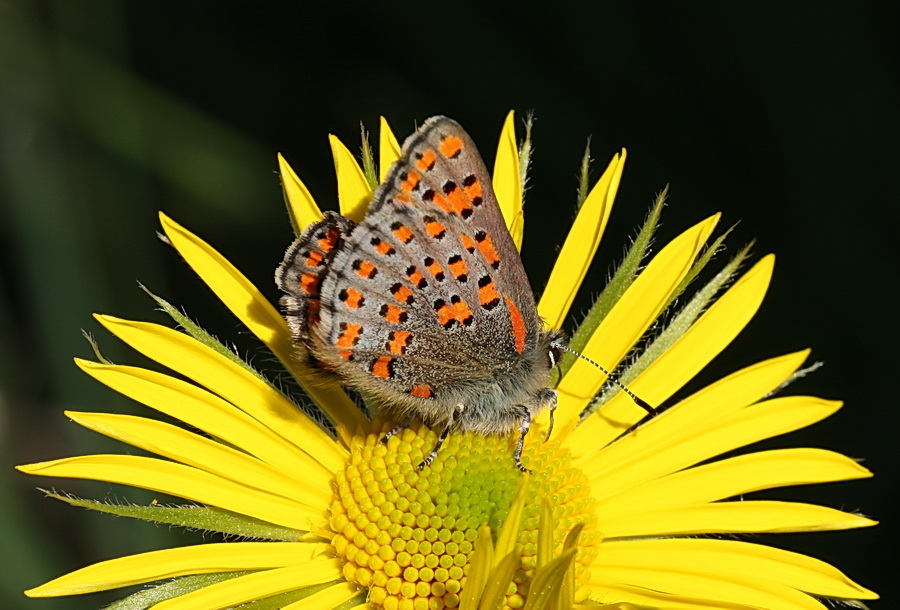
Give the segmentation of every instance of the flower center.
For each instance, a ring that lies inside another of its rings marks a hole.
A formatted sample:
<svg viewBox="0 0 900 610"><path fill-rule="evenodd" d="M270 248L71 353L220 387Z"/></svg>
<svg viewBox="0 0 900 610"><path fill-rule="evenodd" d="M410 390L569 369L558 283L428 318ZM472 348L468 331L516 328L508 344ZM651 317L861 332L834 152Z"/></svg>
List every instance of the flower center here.
<svg viewBox="0 0 900 610"><path fill-rule="evenodd" d="M488 524L495 538L507 515L522 473L514 466L513 453L517 435L487 436L471 433L451 433L431 464L420 471L415 469L436 443L436 434L418 422L381 444L379 432L356 438L348 465L336 478L337 487L330 520L333 547L344 560L344 578L369 589L369 601L388 609L407 609L457 607L466 579L470 557L480 526ZM523 557L505 597L508 609L523 607L536 566L540 502L546 497L552 508L554 555L559 553L567 533L578 523L586 523L579 540L575 569L577 583L584 584L599 541L589 484L583 472L572 466L569 452L554 441L543 442L541 430L531 430L521 461L533 471L517 540Z"/></svg>

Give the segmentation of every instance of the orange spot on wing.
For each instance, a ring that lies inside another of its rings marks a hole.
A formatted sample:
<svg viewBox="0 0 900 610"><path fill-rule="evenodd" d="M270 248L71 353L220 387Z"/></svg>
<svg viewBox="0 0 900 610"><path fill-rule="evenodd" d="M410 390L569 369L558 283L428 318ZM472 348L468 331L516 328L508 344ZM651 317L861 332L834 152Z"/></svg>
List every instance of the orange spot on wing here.
<svg viewBox="0 0 900 610"><path fill-rule="evenodd" d="M393 377L392 363L395 359L391 356L380 356L374 362L370 370L373 375L381 379L389 379Z"/></svg>
<svg viewBox="0 0 900 610"><path fill-rule="evenodd" d="M357 274L363 278L370 279L376 275L377 271L376 267L371 262L367 261L358 261L354 264L354 268Z"/></svg>
<svg viewBox="0 0 900 610"><path fill-rule="evenodd" d="M381 314L386 321L396 324L404 322L407 318L406 312L398 306L387 304L382 307Z"/></svg>
<svg viewBox="0 0 900 610"><path fill-rule="evenodd" d="M469 253L473 253L475 250L475 245L473 241L469 236L465 234L461 234L460 236L462 243L464 247Z"/></svg>
<svg viewBox="0 0 900 610"><path fill-rule="evenodd" d="M438 281L443 281L444 277L444 273L442 268L432 257L427 257L424 262L425 262L426 268Z"/></svg>
<svg viewBox="0 0 900 610"><path fill-rule="evenodd" d="M453 212L465 219L467 219L473 214L473 208L463 190L457 186L447 194L447 198L451 207Z"/></svg>
<svg viewBox="0 0 900 610"><path fill-rule="evenodd" d="M412 333L400 330L391 332L389 336L389 340L386 346L389 351L393 354L402 355L411 342L412 338Z"/></svg>
<svg viewBox="0 0 900 610"><path fill-rule="evenodd" d="M408 195L417 187L422 177L418 173L413 171L409 171L406 175L405 179L401 182L401 188L402 192Z"/></svg>
<svg viewBox="0 0 900 610"><path fill-rule="evenodd" d="M492 267L496 269L500 263L500 257L493 245L491 238L487 233L481 231L476 236L477 245L479 250L486 261Z"/></svg>
<svg viewBox="0 0 900 610"><path fill-rule="evenodd" d="M407 286L400 284L395 284L391 289L392 293L399 302L406 304L412 304L414 300L412 291Z"/></svg>
<svg viewBox="0 0 900 610"><path fill-rule="evenodd" d="M483 277L479 282L479 295L480 305L487 310L493 309L499 302L499 295L492 280L488 277Z"/></svg>
<svg viewBox="0 0 900 610"><path fill-rule="evenodd" d="M371 243L379 254L387 256L395 253L395 249L387 242L378 238L374 238Z"/></svg>
<svg viewBox="0 0 900 610"><path fill-rule="evenodd" d="M324 259L324 254L318 250L314 250L309 252L307 257L306 264L309 267L316 267L320 265Z"/></svg>
<svg viewBox="0 0 900 610"><path fill-rule="evenodd" d="M516 305L508 295L504 295L505 299L510 311L510 319L515 345L516 351L521 354L525 349L526 331L524 321Z"/></svg>
<svg viewBox="0 0 900 610"><path fill-rule="evenodd" d="M414 237L413 233L406 225L395 223L392 227L392 231L395 236L399 240L405 244L408 244Z"/></svg>
<svg viewBox="0 0 900 610"><path fill-rule="evenodd" d="M318 240L318 248L324 252L329 252L335 247L340 236L340 232L334 228L327 231L325 236Z"/></svg>
<svg viewBox="0 0 900 610"><path fill-rule="evenodd" d="M362 333L362 325L353 323L342 323L342 332L336 342L336 346L339 348L338 353L340 357L346 360L352 360L353 356L352 348L357 344Z"/></svg>
<svg viewBox="0 0 900 610"><path fill-rule="evenodd" d="M354 346L358 341L362 332L362 325L354 323L342 323L342 332L335 344L339 347L343 347L348 348Z"/></svg>
<svg viewBox="0 0 900 610"><path fill-rule="evenodd" d="M311 272L307 272L302 275L300 279L300 286L302 290L308 294L313 295L319 293L319 278L317 274Z"/></svg>
<svg viewBox="0 0 900 610"><path fill-rule="evenodd" d="M408 276L413 285L420 289L426 288L427 284L425 278L421 272L416 268L412 266L412 270L408 274Z"/></svg>
<svg viewBox="0 0 900 610"><path fill-rule="evenodd" d="M438 193L433 193L433 190L429 200L438 205L441 209L449 214L456 213L453 207L446 197Z"/></svg>
<svg viewBox="0 0 900 610"><path fill-rule="evenodd" d="M423 171L429 171L433 168L436 158L436 153L432 150L426 150L419 155L419 158L416 164L417 168Z"/></svg>
<svg viewBox="0 0 900 610"><path fill-rule="evenodd" d="M434 394L432 389L429 385L425 384L415 385L410 391L409 394L416 397L423 398L432 398Z"/></svg>
<svg viewBox="0 0 900 610"><path fill-rule="evenodd" d="M363 305L365 299L363 295L360 291L351 288L342 290L339 294L339 298L351 309L357 309Z"/></svg>
<svg viewBox="0 0 900 610"><path fill-rule="evenodd" d="M456 158L461 152L463 148L462 140L456 136L448 136L442 139L440 146L440 151L442 155L448 158Z"/></svg>
<svg viewBox="0 0 900 610"><path fill-rule="evenodd" d="M440 300L440 306L436 308L439 323L446 328L449 328L456 320L456 315L454 309L448 304Z"/></svg>
<svg viewBox="0 0 900 610"><path fill-rule="evenodd" d="M319 323L320 319L319 312L320 314L321 304L320 300L318 298L307 301L306 313L306 321L308 326L313 326Z"/></svg>
<svg viewBox="0 0 900 610"><path fill-rule="evenodd" d="M426 217L425 223L426 229L431 237L437 239L442 239L446 232L446 227L441 223L435 220L428 220Z"/></svg>
<svg viewBox="0 0 900 610"><path fill-rule="evenodd" d="M472 201L474 205L480 205L481 201L483 197L483 193L481 183L473 176L471 176L464 181L463 184L467 197Z"/></svg>
<svg viewBox="0 0 900 610"><path fill-rule="evenodd" d="M454 312L454 316L462 325L469 326L474 318L467 304L462 299L455 295L452 300L452 304Z"/></svg>
<svg viewBox="0 0 900 610"><path fill-rule="evenodd" d="M448 264L451 271L456 278L460 280L468 274L468 268L465 261L458 255L448 258Z"/></svg>

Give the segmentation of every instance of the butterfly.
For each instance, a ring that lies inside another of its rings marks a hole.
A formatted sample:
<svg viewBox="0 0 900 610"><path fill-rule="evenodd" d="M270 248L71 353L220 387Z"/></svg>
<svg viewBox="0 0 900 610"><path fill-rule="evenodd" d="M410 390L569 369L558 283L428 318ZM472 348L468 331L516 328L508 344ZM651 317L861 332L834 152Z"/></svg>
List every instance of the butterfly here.
<svg viewBox="0 0 900 610"><path fill-rule="evenodd" d="M518 469L527 471L521 460L522 447L532 419L545 408L555 409L558 393L547 384L565 346L561 331L544 330L521 258L508 231L492 187L490 175L469 134L456 122L440 115L429 119L405 141L400 156L376 191L366 215L359 224L331 212L305 229L287 250L274 278L284 294L281 301L293 338L318 369L338 376L341 381L374 397L402 422L385 436L385 440L418 418L430 427L441 430L436 445L418 468L430 464L451 430L496 434L520 433L513 458Z"/></svg>

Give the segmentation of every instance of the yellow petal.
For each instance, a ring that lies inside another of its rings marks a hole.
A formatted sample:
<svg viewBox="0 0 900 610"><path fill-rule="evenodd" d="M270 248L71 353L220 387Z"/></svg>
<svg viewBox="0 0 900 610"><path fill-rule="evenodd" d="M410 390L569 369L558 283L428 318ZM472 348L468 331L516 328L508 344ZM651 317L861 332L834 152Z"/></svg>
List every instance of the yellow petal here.
<svg viewBox="0 0 900 610"><path fill-rule="evenodd" d="M333 472L320 464L301 447L292 444L279 434L218 396L188 382L157 372L135 367L102 364L76 359L76 364L85 372L114 390L156 410L224 441L287 473L304 472L303 481L311 490L328 488L333 477Z"/></svg>
<svg viewBox="0 0 900 610"><path fill-rule="evenodd" d="M347 582L343 582L327 588L299 601L283 606L280 610L301 610L305 609L322 610L331 610L342 607L342 605L360 594L361 590L359 586Z"/></svg>
<svg viewBox="0 0 900 610"><path fill-rule="evenodd" d="M610 370L628 353L661 313L670 296L685 276L720 218L717 214L691 228L677 237L661 251L631 285L593 334L583 351L584 355ZM582 411L596 394L606 378L600 370L582 359L577 359L558 385L559 401L555 416L562 433L572 429ZM643 399L652 401L653 396L645 397L638 393ZM540 421L544 421L546 414L542 414ZM635 406L636 411L644 413L640 408ZM636 422L641 417L633 417Z"/></svg>
<svg viewBox="0 0 900 610"><path fill-rule="evenodd" d="M757 610L754 608L748 609L747 606L732 604L718 604L714 606L703 600L697 600L681 596L675 597L656 592L652 592L645 596L638 596L647 603L651 603L654 605L639 605L628 602L608 604L572 604L572 610L658 610L663 607L667 610L703 610L703 608L715 608L715 610ZM621 597L623 589L615 589L609 588L602 593L607 600L613 596ZM665 599L665 606L659 606L660 599ZM629 588L623 590L628 592L625 596L631 595Z"/></svg>
<svg viewBox="0 0 900 610"><path fill-rule="evenodd" d="M311 507L329 507L332 494L328 486L320 489L301 483L295 473L288 473L277 470L243 452L170 424L150 419L121 414L101 413L83 413L67 411L66 415L78 424L131 445L237 483L299 502Z"/></svg>
<svg viewBox="0 0 900 610"><path fill-rule="evenodd" d="M389 125L384 116L380 117L380 134L379 157L380 180L383 182L391 166L399 159L401 150L400 146Z"/></svg>
<svg viewBox="0 0 900 610"><path fill-rule="evenodd" d="M495 567L487 576L487 580L478 609L483 610L500 608L504 606L505 598L514 575L521 565L521 556L519 552L514 550L500 560ZM459 610L466 610L461 605Z"/></svg>
<svg viewBox="0 0 900 610"><path fill-rule="evenodd" d="M204 386L242 410L285 438L296 446L301 447L333 473L343 468L348 453L334 441L315 423L276 389L255 375L183 333L159 325L123 320L108 316L97 316L98 320L112 333L138 351Z"/></svg>
<svg viewBox="0 0 900 610"><path fill-rule="evenodd" d="M770 599L775 598L781 593L803 598L801 603L818 605L798 605L795 599L782 605L762 606L745 602L740 594L750 588L750 595L756 595L755 584L743 584L740 588L731 583L727 585L729 599L723 599L720 591L722 587L702 576L680 576L667 573L658 575L653 571L627 567L611 573L592 578L589 583L594 590L602 592L602 600L617 599L624 600L622 610L757 610L775 608L779 610L827 610L824 606L783 586L773 588L770 584L765 589L771 593ZM676 581L672 586L666 581L667 577ZM586 606L580 606L577 610L591 610ZM705 593L713 597L700 597ZM657 584L653 589L649 583Z"/></svg>
<svg viewBox="0 0 900 610"><path fill-rule="evenodd" d="M190 266L223 302L233 314L257 336L288 369L294 372L304 390L332 419L341 431L348 430L350 435L358 429L367 430L368 422L348 396L336 384L308 383L295 358L295 352L286 323L281 315L245 276L208 244L161 213L160 221L171 242Z"/></svg>
<svg viewBox="0 0 900 610"><path fill-rule="evenodd" d="M67 574L26 592L30 597L47 597L82 594L190 575L244 570L267 569L285 566L306 565L323 560L314 560L312 553L315 543L285 542L232 542L207 544L148 552L97 563Z"/></svg>
<svg viewBox="0 0 900 610"><path fill-rule="evenodd" d="M687 383L737 336L755 314L761 304L769 285L775 258L767 255L743 276L702 315L681 338L629 384L630 390L652 405L659 405ZM647 415L627 394L620 393L601 408L599 413L589 419L591 425L584 430L577 430L576 434L589 434L592 442L604 446Z"/></svg>
<svg viewBox="0 0 900 610"><path fill-rule="evenodd" d="M341 578L340 561L336 559L330 560L325 559L307 565L283 567L254 573L217 583L157 604L152 607L156 610L195 610L199 608L232 608L240 605L302 588L325 583Z"/></svg>
<svg viewBox="0 0 900 610"><path fill-rule="evenodd" d="M769 501L732 501L686 506L672 507L642 511L639 505L633 505L633 512L607 516L601 509L597 515L606 538L613 538L732 533L770 533L803 532L848 529L871 526L877 522L856 515L825 507L800 503Z"/></svg>
<svg viewBox="0 0 900 610"><path fill-rule="evenodd" d="M290 352L290 339L286 323L278 311L266 300L255 286L229 262L205 242L160 212L159 219L165 232L172 244L190 266L236 316L279 357Z"/></svg>
<svg viewBox="0 0 900 610"><path fill-rule="evenodd" d="M494 546L495 561L497 562L515 549L521 522L525 508L525 503L529 486L529 475L525 474L520 477L515 495L513 499L501 530L497 536L496 544Z"/></svg>
<svg viewBox="0 0 900 610"><path fill-rule="evenodd" d="M819 449L792 448L752 453L734 457L674 473L631 488L621 494L601 501L597 509L600 519L623 513L635 513L635 507L652 506L654 510L668 510L678 506L693 505L741 496L756 491L778 487L849 480L870 477L872 473L851 459L833 452Z"/></svg>
<svg viewBox="0 0 900 610"><path fill-rule="evenodd" d="M306 186L299 178L281 154L279 152L278 161L282 188L296 231L302 231L308 225L321 220L323 216L321 211Z"/></svg>
<svg viewBox="0 0 900 610"><path fill-rule="evenodd" d="M608 167L583 203L555 263L551 274L538 305L539 314L548 328L560 328L567 314L594 257L607 223L620 181L627 153L623 148L620 159L618 154L614 156Z"/></svg>
<svg viewBox="0 0 900 610"><path fill-rule="evenodd" d="M598 452L598 446L590 435L582 435L582 429L594 425L593 417L584 422L567 440L580 467L598 478L633 463L640 463L652 456L656 448L670 441L674 434L687 435L701 422L726 415L758 401L777 388L804 363L808 356L808 349L753 364L705 387L641 427L640 434L630 434L614 444ZM602 497L611 497L611 492Z"/></svg>
<svg viewBox="0 0 900 610"><path fill-rule="evenodd" d="M524 227L523 202L523 197L518 150L515 133L514 111L510 111L506 118L501 134L496 155L492 180L494 192L505 220L508 229L518 250L521 250L522 239Z"/></svg>
<svg viewBox="0 0 900 610"><path fill-rule="evenodd" d="M529 589L529 596L525 606L525 610L538 610L550 607L558 598L562 588L563 581L568 571L573 568L577 549L572 548L563 552L540 570L536 570L534 578Z"/></svg>
<svg viewBox="0 0 900 610"><path fill-rule="evenodd" d="M549 499L545 497L541 499L541 509L539 520L536 561L535 567L539 568L548 563L552 558L552 553L555 547L553 539L553 534L555 527L552 517L552 508Z"/></svg>
<svg viewBox="0 0 900 610"><path fill-rule="evenodd" d="M341 215L358 223L362 220L372 198L372 192L362 170L353 155L336 136L329 135L329 140L331 147L338 184L338 196Z"/></svg>
<svg viewBox="0 0 900 610"><path fill-rule="evenodd" d="M138 456L112 455L89 455L16 467L21 471L40 476L86 479L110 482L146 489L217 507L279 525L300 530L309 530L312 524L324 522L327 517L327 507L316 509L294 501L227 480L199 469L163 460Z"/></svg>
<svg viewBox="0 0 900 610"><path fill-rule="evenodd" d="M474 550L469 559L471 567L469 571L470 576L460 596L460 610L473 610L478 607L478 603L481 597L495 563L495 554L489 526L483 524L479 529L477 538L474 544Z"/></svg>
<svg viewBox="0 0 900 610"><path fill-rule="evenodd" d="M878 596L852 581L834 567L813 558L763 545L736 541L701 539L657 539L635 541L605 542L591 567L592 574L613 581L617 580L615 572L619 567L643 578L619 581L664 591L731 601L768 608L815 608L821 610L822 605L810 605L789 591L798 590L815 595L845 599L874 599ZM788 590L783 603L766 598L781 586ZM751 589L758 587L765 597L756 597L743 587ZM729 594L729 590L744 590L740 595ZM657 582L652 574L666 575ZM700 578L708 581L702 587ZM681 578L684 586L677 585Z"/></svg>
<svg viewBox="0 0 900 610"><path fill-rule="evenodd" d="M720 417L711 417L709 421L696 423L694 428L670 430L672 436L651 447L645 445L639 430L626 440L632 445L625 453L626 463L600 477L594 470L587 473L594 486L596 499L609 496L653 478L674 472L735 449L810 425L832 414L841 406L840 402L828 401L813 397L792 396L773 399L747 407ZM647 426L656 424L652 420Z"/></svg>

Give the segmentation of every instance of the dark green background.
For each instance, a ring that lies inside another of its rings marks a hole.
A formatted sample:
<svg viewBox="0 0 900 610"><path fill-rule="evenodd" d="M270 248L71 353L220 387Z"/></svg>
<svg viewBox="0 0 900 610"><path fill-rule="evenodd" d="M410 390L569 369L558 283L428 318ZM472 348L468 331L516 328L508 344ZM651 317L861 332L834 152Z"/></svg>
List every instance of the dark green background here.
<svg viewBox="0 0 900 610"><path fill-rule="evenodd" d="M129 450L69 423L62 409L146 412L77 372L70 358L92 356L78 329L94 332L108 357L123 363L143 363L91 320L92 311L163 322L136 280L184 308L207 328L265 366L259 347L155 235L160 208L212 243L275 300L271 275L291 237L275 172L275 152L283 152L323 206L333 207L335 188L326 133L335 133L356 151L360 119L377 134L377 117L385 114L400 139L431 114L448 114L464 124L490 159L507 110L535 111L535 162L528 194L524 258L538 292L572 216L578 163L589 134L598 168L622 145L630 152L617 205L588 284L595 294L657 192L670 182L671 195L658 245L714 211L724 211L723 228L737 222L730 251L755 238L757 253L777 252L776 276L762 309L745 333L701 377L706 382L754 361L809 346L827 366L793 390L847 401L844 409L828 421L762 446L818 446L861 458L878 476L873 480L789 490L763 496L807 500L864 513L887 523L865 531L777 537L779 545L830 560L857 580L890 598L896 553L883 542L896 536L898 406L888 389L895 377L896 211L900 199L898 19L887 3L834 2L816 3L366 3L240 3L0 0L0 388L3 469L0 526L3 554L0 607L91 609L108 597L27 602L18 591L88 562L168 545L182 538L164 528L95 516L43 498L33 487L54 485L99 497L145 501L150 497L112 486L41 480L14 473L9 465L91 452Z"/></svg>

